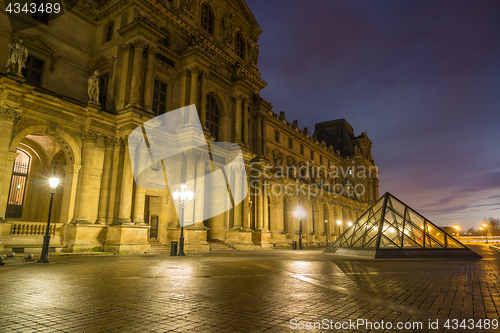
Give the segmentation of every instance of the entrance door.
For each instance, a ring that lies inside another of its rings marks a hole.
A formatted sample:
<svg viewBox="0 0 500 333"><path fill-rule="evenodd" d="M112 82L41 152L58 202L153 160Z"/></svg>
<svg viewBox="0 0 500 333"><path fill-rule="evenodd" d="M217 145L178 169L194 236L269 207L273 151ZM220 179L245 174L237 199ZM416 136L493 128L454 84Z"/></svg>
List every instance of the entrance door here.
<svg viewBox="0 0 500 333"><path fill-rule="evenodd" d="M151 218L150 227L151 225L150 232L150 238L156 238L157 240L158 234L158 222L159 218L158 215L152 215Z"/></svg>

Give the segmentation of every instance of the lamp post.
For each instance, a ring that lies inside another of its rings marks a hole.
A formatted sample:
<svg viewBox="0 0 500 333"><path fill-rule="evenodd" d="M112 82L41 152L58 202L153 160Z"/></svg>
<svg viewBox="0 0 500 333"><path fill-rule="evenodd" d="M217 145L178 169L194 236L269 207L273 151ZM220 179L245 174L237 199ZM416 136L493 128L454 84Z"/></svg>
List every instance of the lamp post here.
<svg viewBox="0 0 500 333"><path fill-rule="evenodd" d="M338 236L336 237L340 237L340 227L342 223L342 221L341 220L337 220L338 230Z"/></svg>
<svg viewBox="0 0 500 333"><path fill-rule="evenodd" d="M326 247L328 247L328 219L325 219L325 227L326 243Z"/></svg>
<svg viewBox="0 0 500 333"><path fill-rule="evenodd" d="M487 230L488 225L485 223L483 223L482 226L484 228L485 232L485 236L486 244L488 244L487 234L488 228Z"/></svg>
<svg viewBox="0 0 500 333"><path fill-rule="evenodd" d="M302 219L305 215L305 212L301 206L298 206L294 212L294 216L299 219L299 250L303 250L302 241Z"/></svg>
<svg viewBox="0 0 500 333"><path fill-rule="evenodd" d="M177 188L173 194L174 201L181 206L181 230L179 242L179 251L177 256L185 256L184 247L183 225L184 223L184 212L185 204L189 203L194 199L194 194L191 189L187 190L187 186L184 182L180 187L181 187L180 193Z"/></svg>
<svg viewBox="0 0 500 333"><path fill-rule="evenodd" d="M45 234L43 238L42 252L41 255L40 260L39 258L38 263L49 263L48 255L50 239L50 223L53 200L53 198L54 194L59 182L59 179L55 177L49 179L49 185L51 189L51 194L49 208L48 219Z"/></svg>
<svg viewBox="0 0 500 333"><path fill-rule="evenodd" d="M479 227L479 229L481 232L481 237L483 237L483 228L481 227Z"/></svg>

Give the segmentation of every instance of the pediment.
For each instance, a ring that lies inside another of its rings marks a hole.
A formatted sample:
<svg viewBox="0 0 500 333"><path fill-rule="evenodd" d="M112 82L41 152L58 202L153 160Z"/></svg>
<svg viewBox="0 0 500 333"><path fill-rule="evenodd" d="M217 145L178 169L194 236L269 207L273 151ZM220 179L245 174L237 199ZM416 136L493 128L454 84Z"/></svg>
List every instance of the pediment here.
<svg viewBox="0 0 500 333"><path fill-rule="evenodd" d="M28 50L35 49L36 51L44 53L52 58L58 58L61 54L58 49L49 42L43 37L39 35L34 35L24 34L16 34L15 38L23 38L25 44L28 48Z"/></svg>
<svg viewBox="0 0 500 333"><path fill-rule="evenodd" d="M100 72L104 71L109 72L110 76L112 76L114 67L114 64L116 60L116 58L108 56L101 56L97 58L97 60L90 66L89 71L90 74L96 70Z"/></svg>

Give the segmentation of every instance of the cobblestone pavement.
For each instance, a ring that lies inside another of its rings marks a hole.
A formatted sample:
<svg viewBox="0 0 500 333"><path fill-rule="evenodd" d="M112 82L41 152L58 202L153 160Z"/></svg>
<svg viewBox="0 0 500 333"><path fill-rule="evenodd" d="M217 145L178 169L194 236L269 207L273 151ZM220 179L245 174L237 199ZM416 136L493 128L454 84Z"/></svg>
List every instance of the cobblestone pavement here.
<svg viewBox="0 0 500 333"><path fill-rule="evenodd" d="M500 253L476 246L486 258L482 260L340 260L319 250L292 251L284 250L190 254L185 257L172 257L165 255L51 257L52 264L23 263L21 258L6 263L0 270L0 332L298 332L444 332L443 326L447 319L473 319L477 325L479 319L498 319L500 303ZM422 322L422 329L378 329L366 327L338 329L321 327L317 324L316 329L298 330L308 323L321 322L325 318L329 325L361 319L375 323ZM500 332L500 330L460 329L449 332ZM428 329L429 321L439 323L438 329Z"/></svg>

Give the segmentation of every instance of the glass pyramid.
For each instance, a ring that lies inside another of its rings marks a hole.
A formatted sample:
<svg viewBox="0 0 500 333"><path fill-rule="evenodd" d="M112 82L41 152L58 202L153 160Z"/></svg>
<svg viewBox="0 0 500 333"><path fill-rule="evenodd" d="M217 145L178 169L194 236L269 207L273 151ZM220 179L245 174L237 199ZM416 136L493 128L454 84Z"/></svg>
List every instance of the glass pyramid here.
<svg viewBox="0 0 500 333"><path fill-rule="evenodd" d="M481 257L447 233L392 195L387 192L376 202L324 252L332 253L363 256L376 258L419 257L468 257L481 258Z"/></svg>

